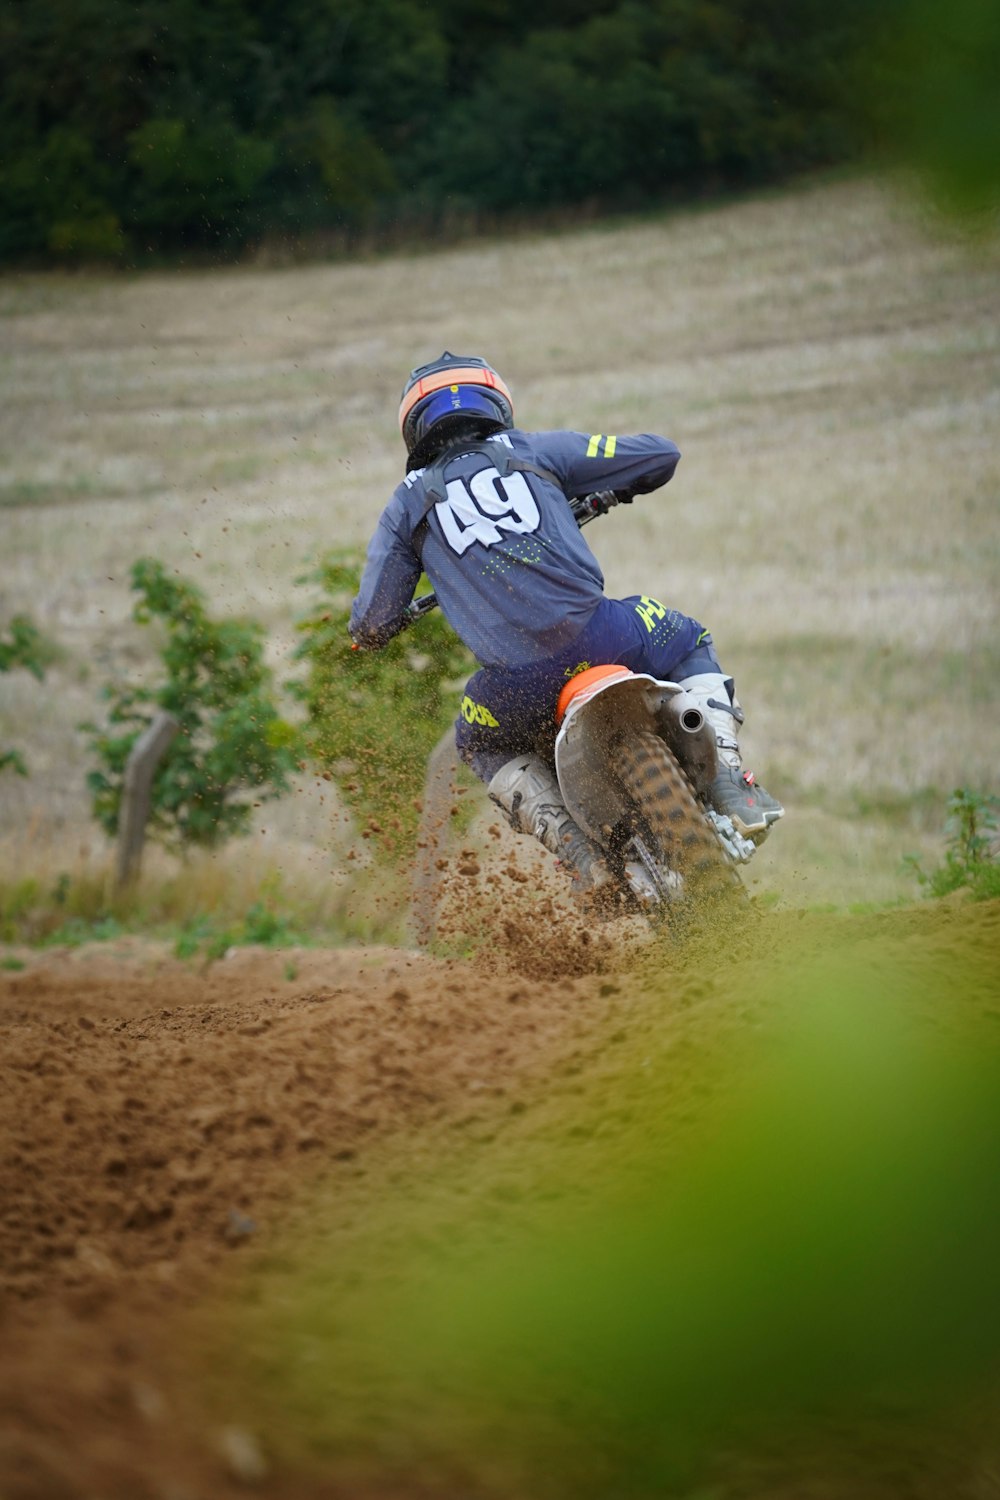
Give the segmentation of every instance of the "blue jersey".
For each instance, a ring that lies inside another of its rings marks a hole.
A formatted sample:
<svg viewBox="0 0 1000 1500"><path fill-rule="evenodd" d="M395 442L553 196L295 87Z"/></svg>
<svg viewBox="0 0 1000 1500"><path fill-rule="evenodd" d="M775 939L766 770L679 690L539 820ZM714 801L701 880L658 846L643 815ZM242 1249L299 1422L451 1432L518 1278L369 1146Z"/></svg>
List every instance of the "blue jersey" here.
<svg viewBox="0 0 1000 1500"><path fill-rule="evenodd" d="M541 661L566 648L584 629L603 597L604 577L573 516L568 498L596 491L646 492L669 481L681 456L676 445L663 437L589 435L565 431L532 434L515 429L454 450L435 468L442 499L427 495L422 479L432 468L413 470L395 491L374 533L350 622L350 632L359 645L380 645L392 632L413 596L421 571L426 572L448 622L483 666L517 667ZM529 471L508 467L507 458L534 466Z"/></svg>

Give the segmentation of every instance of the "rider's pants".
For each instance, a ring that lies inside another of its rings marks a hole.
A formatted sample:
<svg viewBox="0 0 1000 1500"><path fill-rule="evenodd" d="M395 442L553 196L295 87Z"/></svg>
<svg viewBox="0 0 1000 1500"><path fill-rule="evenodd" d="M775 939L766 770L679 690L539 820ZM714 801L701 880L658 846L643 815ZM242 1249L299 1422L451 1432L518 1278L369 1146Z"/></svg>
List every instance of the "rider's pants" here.
<svg viewBox="0 0 1000 1500"><path fill-rule="evenodd" d="M579 636L570 646L546 660L518 668L482 667L468 681L455 727L458 752L479 778L488 783L497 770L515 755L551 745L555 732L555 703L565 682L590 666L614 664L670 681L699 672L721 671L709 632L698 622L646 596L631 596L621 600L603 599Z"/></svg>

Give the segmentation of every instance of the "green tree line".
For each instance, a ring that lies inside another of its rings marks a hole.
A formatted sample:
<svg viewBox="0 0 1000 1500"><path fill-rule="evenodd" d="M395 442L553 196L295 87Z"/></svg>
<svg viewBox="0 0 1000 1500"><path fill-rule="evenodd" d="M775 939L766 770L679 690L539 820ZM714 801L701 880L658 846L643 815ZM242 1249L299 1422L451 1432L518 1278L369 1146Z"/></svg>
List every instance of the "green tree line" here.
<svg viewBox="0 0 1000 1500"><path fill-rule="evenodd" d="M217 0L0 0L0 262L88 259L134 260L193 252L233 255L266 237L307 241L318 233L425 233L468 217L490 220L580 204L630 208L702 192L743 187L854 157L867 144L915 163L942 198L961 208L990 208L1000 193L1000 5L987 0L839 0L536 0L529 6L482 0Z"/></svg>
<svg viewBox="0 0 1000 1500"><path fill-rule="evenodd" d="M518 7L496 0L287 0L0 0L0 260L136 258L202 248L229 255L262 237L411 224L417 232L458 213L528 213L581 202L631 206L694 190L744 185L847 157L858 148L858 131L844 82L859 44L861 0L795 0L550 0Z"/></svg>

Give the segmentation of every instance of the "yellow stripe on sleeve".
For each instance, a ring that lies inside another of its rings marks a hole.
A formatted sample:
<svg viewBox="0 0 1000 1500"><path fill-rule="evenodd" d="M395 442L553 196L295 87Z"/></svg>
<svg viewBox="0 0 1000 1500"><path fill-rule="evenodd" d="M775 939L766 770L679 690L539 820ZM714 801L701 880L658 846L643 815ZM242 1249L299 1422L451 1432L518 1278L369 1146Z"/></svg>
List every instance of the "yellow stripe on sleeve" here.
<svg viewBox="0 0 1000 1500"><path fill-rule="evenodd" d="M616 448L617 438L614 434L606 438L604 450L604 456L609 459L614 456Z"/></svg>
<svg viewBox="0 0 1000 1500"><path fill-rule="evenodd" d="M597 456L600 443L603 435L599 434L595 434L590 437L586 457L593 458Z"/></svg>

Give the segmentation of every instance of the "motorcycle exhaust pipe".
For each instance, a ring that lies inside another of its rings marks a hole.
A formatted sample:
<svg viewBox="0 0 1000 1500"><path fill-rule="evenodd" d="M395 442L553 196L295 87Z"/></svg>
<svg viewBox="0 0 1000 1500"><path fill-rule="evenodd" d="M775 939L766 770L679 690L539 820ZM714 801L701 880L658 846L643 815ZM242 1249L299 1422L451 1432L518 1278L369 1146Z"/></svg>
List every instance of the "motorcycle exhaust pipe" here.
<svg viewBox="0 0 1000 1500"><path fill-rule="evenodd" d="M678 727L688 734L698 734L706 722L704 713L687 693L682 692L662 700L662 708L668 712Z"/></svg>

